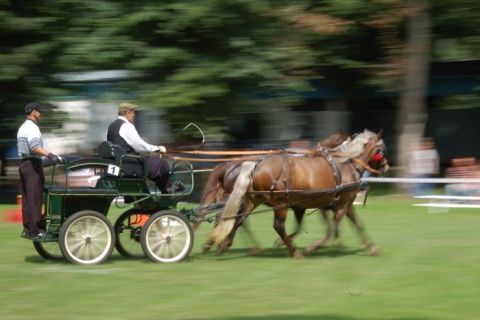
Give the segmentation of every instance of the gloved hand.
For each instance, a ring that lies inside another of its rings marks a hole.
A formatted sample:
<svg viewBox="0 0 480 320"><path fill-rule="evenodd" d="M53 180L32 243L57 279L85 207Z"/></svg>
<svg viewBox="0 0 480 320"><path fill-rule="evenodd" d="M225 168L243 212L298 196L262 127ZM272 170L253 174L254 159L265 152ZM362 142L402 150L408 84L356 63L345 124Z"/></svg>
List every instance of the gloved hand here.
<svg viewBox="0 0 480 320"><path fill-rule="evenodd" d="M158 146L159 150L159 153L166 153L167 152L165 147L163 146Z"/></svg>
<svg viewBox="0 0 480 320"><path fill-rule="evenodd" d="M48 158L56 164L56 163L60 163L61 161L61 157L56 154L52 153L49 153L47 156Z"/></svg>

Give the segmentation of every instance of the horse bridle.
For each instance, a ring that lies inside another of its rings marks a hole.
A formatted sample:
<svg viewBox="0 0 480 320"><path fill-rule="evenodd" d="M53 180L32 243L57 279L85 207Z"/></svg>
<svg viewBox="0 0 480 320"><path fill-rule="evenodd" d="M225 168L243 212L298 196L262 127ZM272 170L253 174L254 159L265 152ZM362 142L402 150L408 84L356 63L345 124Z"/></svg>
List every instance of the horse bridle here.
<svg viewBox="0 0 480 320"><path fill-rule="evenodd" d="M376 150L375 154L371 159L378 164L378 167L385 168L388 163L388 161L386 155L386 149L385 147L382 139L380 139L380 140L376 142ZM376 170L382 174L385 172L382 170Z"/></svg>
<svg viewBox="0 0 480 320"><path fill-rule="evenodd" d="M385 172L382 170L378 170L371 167L368 163L372 160L378 162L379 166L385 167L387 163L387 160L385 156L385 151L383 148L382 150L383 140L381 139L375 142L376 147L371 150L366 162L364 162L357 158L348 157L345 153L337 152L332 153L333 155L342 157L346 156L355 164L377 175L381 175Z"/></svg>

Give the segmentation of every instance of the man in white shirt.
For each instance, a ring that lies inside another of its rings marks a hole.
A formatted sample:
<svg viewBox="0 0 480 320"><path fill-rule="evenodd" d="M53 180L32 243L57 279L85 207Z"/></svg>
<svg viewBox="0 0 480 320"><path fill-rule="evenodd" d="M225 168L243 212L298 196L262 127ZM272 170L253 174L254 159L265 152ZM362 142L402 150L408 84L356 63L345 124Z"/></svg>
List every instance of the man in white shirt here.
<svg viewBox="0 0 480 320"><path fill-rule="evenodd" d="M107 132L107 140L122 147L128 154L151 153L165 153L167 149L163 146L158 146L152 145L144 141L139 135L133 123L137 106L126 102L119 104L118 118L109 125ZM171 193L179 191L183 191L183 186L179 184L172 185L169 172L170 168L166 160L156 155L145 157L148 169L148 178L156 183L159 190L163 193Z"/></svg>
<svg viewBox="0 0 480 320"><path fill-rule="evenodd" d="M60 162L60 157L44 149L42 136L37 123L42 119L42 109L38 103L32 102L25 106L26 120L19 129L17 135L17 142L19 157L22 159L19 168L19 172L22 185L22 215L24 231L24 236L34 239L41 239L45 238L45 232L41 226L44 185L45 180L42 161L42 156L47 157L55 163Z"/></svg>

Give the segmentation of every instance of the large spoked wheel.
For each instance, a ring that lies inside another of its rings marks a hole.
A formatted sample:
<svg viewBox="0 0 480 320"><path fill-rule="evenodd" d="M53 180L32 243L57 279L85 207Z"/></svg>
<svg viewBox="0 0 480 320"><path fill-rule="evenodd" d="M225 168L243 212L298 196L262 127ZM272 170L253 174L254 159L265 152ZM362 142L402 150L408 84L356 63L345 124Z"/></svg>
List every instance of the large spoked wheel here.
<svg viewBox="0 0 480 320"><path fill-rule="evenodd" d="M110 256L114 249L115 239L115 235L113 227L106 217L99 212L86 210L77 212L68 218L63 224L60 231L59 239L60 249L64 257L72 263L85 265L100 264L106 261Z"/></svg>
<svg viewBox="0 0 480 320"><path fill-rule="evenodd" d="M193 245L193 229L188 220L182 215L176 211L172 210L160 211L152 215L145 224L142 229L141 236L141 242L142 248L146 256L153 262L177 262L185 260L191 252Z"/></svg>
<svg viewBox="0 0 480 320"><path fill-rule="evenodd" d="M142 209L134 208L123 212L116 221L114 225L114 229L116 234L116 241L115 246L117 250L122 256L127 257L139 258L145 256L140 241L141 231L143 226L149 218L151 214Z"/></svg>
<svg viewBox="0 0 480 320"><path fill-rule="evenodd" d="M43 242L33 241L33 244L35 249L40 256L46 260L60 260L64 259L63 255L62 254L58 243L56 242Z"/></svg>

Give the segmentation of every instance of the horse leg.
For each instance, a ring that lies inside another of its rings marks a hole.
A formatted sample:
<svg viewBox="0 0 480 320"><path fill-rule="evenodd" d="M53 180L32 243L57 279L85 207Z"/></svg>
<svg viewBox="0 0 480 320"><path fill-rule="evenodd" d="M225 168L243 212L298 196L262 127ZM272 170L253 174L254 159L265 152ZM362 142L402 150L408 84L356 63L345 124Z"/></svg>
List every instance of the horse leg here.
<svg viewBox="0 0 480 320"><path fill-rule="evenodd" d="M250 228L250 224L244 219L243 223L242 224L243 230L245 230L248 236L253 243L254 247L255 248L250 249L250 253L255 254L259 254L263 253L264 249L259 243L253 233Z"/></svg>
<svg viewBox="0 0 480 320"><path fill-rule="evenodd" d="M298 208L294 207L293 209L295 216L297 224L297 226L294 232L291 234L289 236L291 240L297 235L300 230L302 221L305 213L306 209ZM285 245L285 243L282 239L278 239L275 243L274 245L274 249L275 249L281 246Z"/></svg>
<svg viewBox="0 0 480 320"><path fill-rule="evenodd" d="M215 243L215 242L210 239L206 239L208 240L203 244L202 245L202 253L207 253L210 249ZM215 225L217 225L221 215L221 212L220 212L216 214L216 220Z"/></svg>
<svg viewBox="0 0 480 320"><path fill-rule="evenodd" d="M305 252L309 254L315 251L324 247L328 242L331 237L332 233L331 227L330 224L328 217L328 210L324 209L320 209L324 223L326 227L326 234L324 238L320 240L315 241L311 244L309 245L305 251Z"/></svg>
<svg viewBox="0 0 480 320"><path fill-rule="evenodd" d="M245 225L244 222L253 209L254 208L253 204L249 201L242 203L239 210L239 216L236 217L234 226L232 230L229 234L217 247L216 254L222 254L226 252L232 244L235 236L236 232L240 226ZM264 250L257 247L258 253ZM240 212L244 213L240 215ZM252 237L253 241L255 239Z"/></svg>
<svg viewBox="0 0 480 320"><path fill-rule="evenodd" d="M284 242L287 247L289 254L294 258L303 258L303 253L294 247L292 239L290 238L285 229L285 222L287 215L288 211L287 207L282 209L275 210L274 219L274 228L278 234Z"/></svg>
<svg viewBox="0 0 480 320"><path fill-rule="evenodd" d="M342 242L340 237L339 226L341 221L347 210L346 208L343 208L338 210L334 211L333 223L334 227L333 228L333 232L334 244L338 246L342 247Z"/></svg>
<svg viewBox="0 0 480 320"><path fill-rule="evenodd" d="M369 255L375 255L379 254L380 250L372 241L367 234L364 228L359 219L358 219L354 208L353 205L350 205L347 210L346 214L349 219L353 224L358 234L360 239L366 250Z"/></svg>

